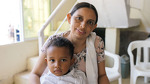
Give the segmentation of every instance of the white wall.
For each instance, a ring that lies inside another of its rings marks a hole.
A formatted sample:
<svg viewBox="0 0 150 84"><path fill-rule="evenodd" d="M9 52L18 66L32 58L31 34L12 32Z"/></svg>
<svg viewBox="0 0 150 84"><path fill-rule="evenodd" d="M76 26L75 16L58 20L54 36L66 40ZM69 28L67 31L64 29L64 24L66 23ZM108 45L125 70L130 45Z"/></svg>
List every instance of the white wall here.
<svg viewBox="0 0 150 84"><path fill-rule="evenodd" d="M27 64L27 59L32 56L37 56L38 54L38 44L37 40L31 40L33 41L29 41L17 43L11 44L0 46L0 84L12 84L13 77L15 74L26 70Z"/></svg>
<svg viewBox="0 0 150 84"><path fill-rule="evenodd" d="M62 21L69 12L70 11L72 6L75 4L76 0L67 0L67 4L66 2L65 5L61 8L61 12L60 10L57 15L55 17L53 21L53 25L54 23L53 27L54 29L58 29L57 28L58 21ZM51 6L53 12L54 8L55 9L60 2L62 0L52 0L51 2L52 8Z"/></svg>
<svg viewBox="0 0 150 84"><path fill-rule="evenodd" d="M149 3L150 5L150 0L144 0L144 4L143 9L142 11L145 19L147 23L147 27L146 25L147 28L146 28L150 33L150 8L149 10L150 6Z"/></svg>
<svg viewBox="0 0 150 84"><path fill-rule="evenodd" d="M131 7L131 12L130 17L135 18L140 18L141 22L140 26L133 28L129 29L131 28L128 29L135 31L139 31L146 32L150 33L150 9L149 11L150 6L149 3L150 5L150 0L143 0L143 2L142 9L132 8Z"/></svg>

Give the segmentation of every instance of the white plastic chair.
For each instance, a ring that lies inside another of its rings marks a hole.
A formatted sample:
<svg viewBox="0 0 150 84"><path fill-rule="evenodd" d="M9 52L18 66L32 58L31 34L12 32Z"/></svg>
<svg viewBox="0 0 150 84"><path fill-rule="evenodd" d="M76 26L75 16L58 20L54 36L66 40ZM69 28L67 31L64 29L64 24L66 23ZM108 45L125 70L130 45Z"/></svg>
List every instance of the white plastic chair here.
<svg viewBox="0 0 150 84"><path fill-rule="evenodd" d="M105 50L105 55L114 59L114 64L112 68L108 67L105 67L107 76L110 82L115 81L113 80L118 80L118 84L122 84L122 80L120 70L120 56L116 54L111 53Z"/></svg>
<svg viewBox="0 0 150 84"><path fill-rule="evenodd" d="M146 41L142 40L144 41L134 41L129 44L128 49L128 53L130 57L130 70L131 68L130 73L130 84L136 84L137 77L142 76L146 77L145 78L144 80L146 84L147 82L147 77L150 77L150 51L149 53L150 49L150 41ZM131 52L136 49L137 50L136 57L136 58L135 60L134 58L134 54ZM134 60L137 62L134 64ZM143 59L143 61L140 60Z"/></svg>

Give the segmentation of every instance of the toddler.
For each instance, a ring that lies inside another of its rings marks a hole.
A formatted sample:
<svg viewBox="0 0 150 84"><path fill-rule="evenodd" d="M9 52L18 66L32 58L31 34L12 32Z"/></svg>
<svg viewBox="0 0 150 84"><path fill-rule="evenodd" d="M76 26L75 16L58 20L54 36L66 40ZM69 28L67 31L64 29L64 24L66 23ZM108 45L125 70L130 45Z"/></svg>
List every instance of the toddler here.
<svg viewBox="0 0 150 84"><path fill-rule="evenodd" d="M72 69L70 68L74 63L74 59L73 55L74 51L74 47L72 43L67 39L63 37L56 37L52 39L47 48L46 53L47 57L45 59L47 62L47 64L49 71L47 74L43 74L40 79L41 84L87 84L86 76L85 76L84 72L83 72L79 70Z"/></svg>

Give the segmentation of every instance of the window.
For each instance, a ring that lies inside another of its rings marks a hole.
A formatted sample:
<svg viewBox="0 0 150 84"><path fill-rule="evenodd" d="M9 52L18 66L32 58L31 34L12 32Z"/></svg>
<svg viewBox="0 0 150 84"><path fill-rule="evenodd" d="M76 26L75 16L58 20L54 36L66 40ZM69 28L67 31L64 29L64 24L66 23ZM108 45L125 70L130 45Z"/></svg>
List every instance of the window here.
<svg viewBox="0 0 150 84"><path fill-rule="evenodd" d="M0 24L0 36L1 42L0 40L0 45L6 44L23 41L27 39L37 38L39 29L40 29L45 22L48 18L50 14L51 10L51 0L4 0L0 1L0 10L2 11L0 17L1 18L0 21L2 24ZM64 14L58 14L58 16L54 17L57 19L51 22L55 25L48 25L46 29L44 31L45 36L48 36L54 34L54 33L58 27L61 23L63 19L64 16L67 16ZM68 22L65 22L61 28L59 32L62 32L68 30ZM61 1L55 1L58 3ZM57 6L56 4L55 7ZM64 12L63 10L62 12Z"/></svg>
<svg viewBox="0 0 150 84"><path fill-rule="evenodd" d="M50 14L50 0L4 0L0 1L0 8L1 12L0 17L1 18L0 21L0 40L1 38L0 45L2 45L17 42L24 41L24 39L33 38L37 37L38 34L37 33ZM50 28L46 28L45 32L43 32L47 35L49 35L49 32ZM47 26L50 27L50 26L51 25Z"/></svg>
<svg viewBox="0 0 150 84"><path fill-rule="evenodd" d="M24 33L25 39L37 37L38 33L39 30L47 19L50 14L50 0L23 0L23 9L24 25ZM49 35L49 32L50 28L46 28L46 31L44 33L47 35ZM50 27L50 26L51 25L47 26Z"/></svg>
<svg viewBox="0 0 150 84"><path fill-rule="evenodd" d="M21 23L22 23L21 19L21 15L20 4L19 0L4 0L0 1L0 8L1 12L0 17L1 18L0 21L1 25L0 23L0 36L1 42L0 40L0 45L7 44L14 42L21 41L19 34L21 29L22 29L22 27Z"/></svg>

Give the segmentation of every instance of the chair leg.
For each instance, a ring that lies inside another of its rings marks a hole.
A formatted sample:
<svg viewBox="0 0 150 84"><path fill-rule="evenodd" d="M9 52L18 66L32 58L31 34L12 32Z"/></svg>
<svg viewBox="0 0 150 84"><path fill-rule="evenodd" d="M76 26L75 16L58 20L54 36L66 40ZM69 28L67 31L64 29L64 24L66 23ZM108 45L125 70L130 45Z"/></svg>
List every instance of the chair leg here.
<svg viewBox="0 0 150 84"><path fill-rule="evenodd" d="M118 80L118 84L122 84L122 79L121 76Z"/></svg>
<svg viewBox="0 0 150 84"><path fill-rule="evenodd" d="M149 83L149 81L150 77L144 77L144 83Z"/></svg>
<svg viewBox="0 0 150 84"><path fill-rule="evenodd" d="M134 77L133 78L133 84L136 84L137 76L136 76Z"/></svg>
<svg viewBox="0 0 150 84"><path fill-rule="evenodd" d="M131 73L130 80L130 84L136 84L136 81L138 76L135 74Z"/></svg>

